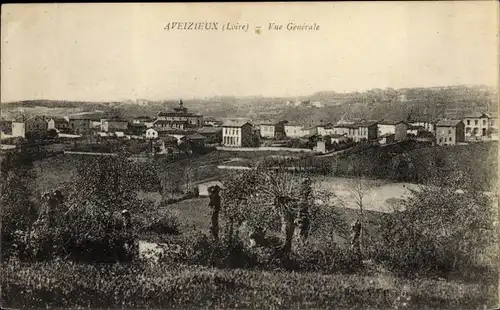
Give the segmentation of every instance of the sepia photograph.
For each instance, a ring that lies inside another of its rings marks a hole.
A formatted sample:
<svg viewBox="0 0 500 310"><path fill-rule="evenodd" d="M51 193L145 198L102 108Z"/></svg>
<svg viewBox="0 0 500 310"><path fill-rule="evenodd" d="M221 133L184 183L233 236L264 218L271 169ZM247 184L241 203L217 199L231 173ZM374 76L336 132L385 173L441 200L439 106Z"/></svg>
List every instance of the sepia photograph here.
<svg viewBox="0 0 500 310"><path fill-rule="evenodd" d="M499 205L498 200L499 5L497 1L439 1L341 2L149 3L73 3L6 4L1 6L0 259L0 305L2 309L453 309L500 309Z"/></svg>

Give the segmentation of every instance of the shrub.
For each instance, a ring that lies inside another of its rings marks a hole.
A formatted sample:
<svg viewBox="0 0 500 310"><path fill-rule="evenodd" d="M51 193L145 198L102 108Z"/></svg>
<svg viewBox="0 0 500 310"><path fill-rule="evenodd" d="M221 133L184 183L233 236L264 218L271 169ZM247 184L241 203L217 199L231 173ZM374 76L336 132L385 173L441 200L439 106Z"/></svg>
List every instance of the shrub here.
<svg viewBox="0 0 500 310"><path fill-rule="evenodd" d="M492 222L494 218L491 201L480 192L469 191L462 194L456 193L454 189L448 188L429 187L413 193L414 195L405 202L405 210L385 217L381 225L381 233L382 241L375 245L374 255L378 260L383 262L394 271L407 276L419 274L439 274L444 276L454 272L464 272L478 266L476 254L492 248L489 246L497 244L495 229Z"/></svg>

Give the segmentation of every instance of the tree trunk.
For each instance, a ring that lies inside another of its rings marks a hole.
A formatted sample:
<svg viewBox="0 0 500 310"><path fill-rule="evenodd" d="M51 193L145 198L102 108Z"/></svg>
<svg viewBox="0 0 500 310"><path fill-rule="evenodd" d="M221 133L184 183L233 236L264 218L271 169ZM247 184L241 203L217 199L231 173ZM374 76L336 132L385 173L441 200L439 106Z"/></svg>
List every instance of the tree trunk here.
<svg viewBox="0 0 500 310"><path fill-rule="evenodd" d="M211 231L212 235L215 240L218 240L219 238L219 210L214 210L212 213L211 224L212 222Z"/></svg>
<svg viewBox="0 0 500 310"><path fill-rule="evenodd" d="M287 211L284 207L281 212L281 222L282 226L281 231L283 243L283 253L286 254L290 253L291 250L294 231L294 226L293 217L288 210Z"/></svg>

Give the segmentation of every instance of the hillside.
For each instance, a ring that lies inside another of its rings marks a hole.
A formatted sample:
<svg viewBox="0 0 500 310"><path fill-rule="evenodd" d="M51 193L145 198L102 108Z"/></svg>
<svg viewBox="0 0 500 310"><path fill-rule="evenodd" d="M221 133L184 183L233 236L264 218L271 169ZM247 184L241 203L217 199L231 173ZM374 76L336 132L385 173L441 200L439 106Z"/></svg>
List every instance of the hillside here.
<svg viewBox="0 0 500 310"><path fill-rule="evenodd" d="M498 110L496 89L484 86L451 86L447 87L396 89L374 89L363 92L339 93L332 91L318 92L309 96L293 97L269 97L253 96L241 97L221 96L199 99L184 99L184 103L191 111L216 118L249 117L255 120L277 120L284 119L308 123L329 122L337 121L343 116L350 118L381 119L400 119L405 118L409 115L416 116L427 116L431 118L450 117L460 117L469 112L488 112L496 115ZM32 108L36 107L55 108L64 108L82 111L102 110L107 111L117 111L125 116L150 115L155 115L158 111L173 108L177 103L179 99L171 100L153 101L142 99L120 102L84 102L37 100L2 103L2 116L9 112L18 112L20 108ZM320 103L317 107L306 102L315 102Z"/></svg>

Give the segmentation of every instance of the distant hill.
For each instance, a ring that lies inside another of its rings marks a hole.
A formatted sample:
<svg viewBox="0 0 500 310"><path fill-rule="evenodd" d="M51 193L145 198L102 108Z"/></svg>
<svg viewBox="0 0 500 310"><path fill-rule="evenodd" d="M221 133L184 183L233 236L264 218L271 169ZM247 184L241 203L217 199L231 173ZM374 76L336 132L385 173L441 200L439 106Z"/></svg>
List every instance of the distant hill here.
<svg viewBox="0 0 500 310"><path fill-rule="evenodd" d="M449 117L461 117L468 112L487 112L496 114L498 110L497 98L498 94L496 89L482 85L461 85L457 86L433 87L432 88L374 89L363 92L339 93L332 91L324 91L315 93L309 96L289 97L276 97L248 96L244 97L226 96L219 96L207 98L183 100L184 104L190 111L218 118L247 117L256 120L268 120L272 121L284 119L307 123L330 122L337 121L343 116L349 118L384 119L400 119L405 118L410 114L414 116L426 115L432 118ZM76 108L82 111L91 111L98 110L119 112L125 116L154 115L159 111L173 108L179 100L171 100L155 101L143 99L118 102L90 102L55 100L31 100L15 102L2 103L2 108L10 109L39 106L49 108Z"/></svg>

